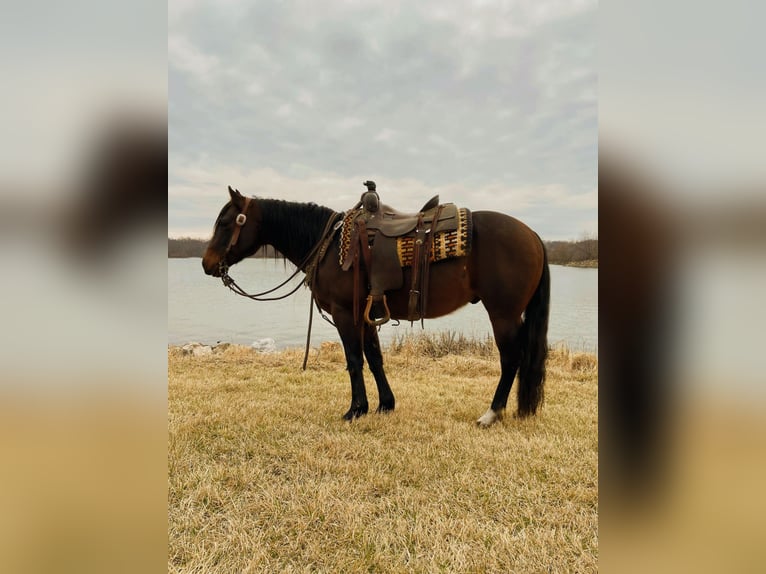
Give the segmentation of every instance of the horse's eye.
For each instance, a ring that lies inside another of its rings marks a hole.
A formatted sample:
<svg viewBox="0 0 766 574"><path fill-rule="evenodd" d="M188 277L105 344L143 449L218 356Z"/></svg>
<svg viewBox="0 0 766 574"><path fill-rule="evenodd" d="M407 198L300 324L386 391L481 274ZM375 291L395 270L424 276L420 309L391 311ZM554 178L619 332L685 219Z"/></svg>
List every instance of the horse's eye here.
<svg viewBox="0 0 766 574"><path fill-rule="evenodd" d="M217 221L216 226L216 228L224 229L228 229L233 223L234 219L230 217L226 216L228 217L221 218Z"/></svg>

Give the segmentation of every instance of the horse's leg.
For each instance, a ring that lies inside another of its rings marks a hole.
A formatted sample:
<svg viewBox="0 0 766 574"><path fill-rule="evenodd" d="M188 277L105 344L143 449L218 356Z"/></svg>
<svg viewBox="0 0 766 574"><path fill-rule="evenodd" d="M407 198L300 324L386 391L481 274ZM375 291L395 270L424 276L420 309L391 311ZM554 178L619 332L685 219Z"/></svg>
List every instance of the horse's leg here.
<svg viewBox="0 0 766 574"><path fill-rule="evenodd" d="M375 327L365 324L364 331L364 354L367 359L368 365L375 379L379 396L379 406L377 410L378 413L389 411L393 411L395 407L395 398L386 377L383 366L383 360L377 331Z"/></svg>
<svg viewBox="0 0 766 574"><path fill-rule="evenodd" d="M515 321L504 318L491 318L496 344L499 350L501 365L501 376L490 409L476 421L479 426L488 427L498 420L502 419L512 385L520 364L520 354L519 333L521 325L520 321Z"/></svg>
<svg viewBox="0 0 766 574"><path fill-rule="evenodd" d="M342 341L344 348L351 385L351 391L352 395L350 409L342 416L346 420L352 420L368 413L368 403L363 376L362 328L354 325L353 314L344 310L333 310L332 316Z"/></svg>

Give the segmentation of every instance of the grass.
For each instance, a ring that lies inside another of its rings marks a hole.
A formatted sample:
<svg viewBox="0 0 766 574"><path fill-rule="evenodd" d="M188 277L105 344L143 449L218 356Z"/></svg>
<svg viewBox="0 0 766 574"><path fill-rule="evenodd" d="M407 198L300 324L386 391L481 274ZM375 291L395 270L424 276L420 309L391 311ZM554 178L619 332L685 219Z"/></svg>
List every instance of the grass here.
<svg viewBox="0 0 766 574"><path fill-rule="evenodd" d="M290 350L275 354L259 354L247 348L232 346L207 357L184 356L178 348L169 348L169 572L596 572L598 543L597 434L597 362L594 356L556 349L549 358L546 402L537 417L521 421L510 416L489 429L478 429L473 421L487 409L500 374L497 354L487 341L473 342L451 335L396 339L385 354L388 375L397 398L397 412L385 415L372 414L347 424L340 419L351 397L342 350L338 344L326 343L313 352L306 372L301 371L302 350ZM371 373L365 373L372 410L378 403Z"/></svg>
<svg viewBox="0 0 766 574"><path fill-rule="evenodd" d="M431 334L415 335L410 334L400 335L396 333L387 350L391 353L421 356L432 358L440 358L449 355L472 355L480 357L486 357L497 356L497 352L493 338L489 334L483 339L470 338L461 333L457 333L453 331L448 331Z"/></svg>

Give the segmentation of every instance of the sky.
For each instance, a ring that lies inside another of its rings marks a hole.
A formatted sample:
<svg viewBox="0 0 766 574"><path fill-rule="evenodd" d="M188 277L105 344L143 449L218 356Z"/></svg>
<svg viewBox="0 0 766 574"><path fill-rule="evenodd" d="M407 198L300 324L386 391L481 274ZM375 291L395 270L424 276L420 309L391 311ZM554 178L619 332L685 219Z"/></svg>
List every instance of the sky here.
<svg viewBox="0 0 766 574"><path fill-rule="evenodd" d="M588 0L408 2L365 0L214 1L170 0L168 12L168 181L168 235L209 238L216 215L228 199L228 184L248 195L322 204L342 212L354 205L363 191L363 180L374 179L384 203L413 212L434 194L472 210L498 210L523 220L546 240L571 239L597 234L597 104L596 3Z"/></svg>

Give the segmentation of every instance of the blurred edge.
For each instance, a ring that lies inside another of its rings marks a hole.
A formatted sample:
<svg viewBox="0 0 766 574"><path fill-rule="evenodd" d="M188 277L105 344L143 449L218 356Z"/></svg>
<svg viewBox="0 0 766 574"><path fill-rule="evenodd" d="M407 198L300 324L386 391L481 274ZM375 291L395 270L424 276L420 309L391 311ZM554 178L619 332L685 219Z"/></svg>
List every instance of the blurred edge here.
<svg viewBox="0 0 766 574"><path fill-rule="evenodd" d="M0 24L0 56L5 74L0 100L0 251L4 265L0 307L4 327L0 344L0 508L0 572L145 572L166 570L166 359L167 5L140 0L130 3L84 1L75 3L29 2L5 6Z"/></svg>
<svg viewBox="0 0 766 574"><path fill-rule="evenodd" d="M763 137L766 127L762 106L766 90L760 57L763 41L758 25L766 8L755 3L601 2L599 185L600 286L600 572L754 572L766 569L766 552L761 541L766 525L766 498L760 485L766 484L766 360L761 335L766 317L766 194L766 165L763 161Z"/></svg>

